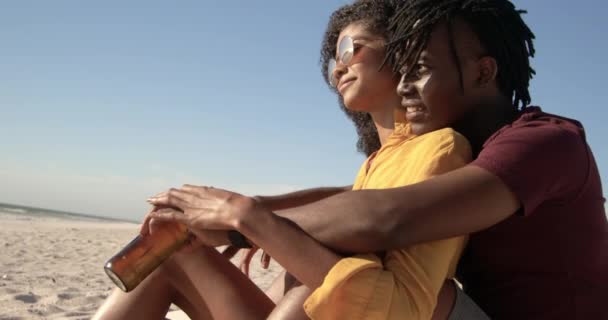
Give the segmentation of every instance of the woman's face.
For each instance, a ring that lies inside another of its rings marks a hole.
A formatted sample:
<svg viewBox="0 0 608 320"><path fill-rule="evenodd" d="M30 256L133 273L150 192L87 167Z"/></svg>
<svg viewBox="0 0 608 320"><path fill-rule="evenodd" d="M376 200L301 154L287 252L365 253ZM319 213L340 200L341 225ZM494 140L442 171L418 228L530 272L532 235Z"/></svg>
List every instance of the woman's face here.
<svg viewBox="0 0 608 320"><path fill-rule="evenodd" d="M338 49L345 36L353 39L354 48L352 59L345 65L336 57L337 62L333 74L337 90L343 98L345 106L352 111L367 112L381 111L386 106L396 107L400 106L400 98L395 91L400 78L392 72L390 67L386 66L379 70L385 55L384 46L385 42L382 37L369 31L362 23L353 23L344 28L339 36L336 46Z"/></svg>

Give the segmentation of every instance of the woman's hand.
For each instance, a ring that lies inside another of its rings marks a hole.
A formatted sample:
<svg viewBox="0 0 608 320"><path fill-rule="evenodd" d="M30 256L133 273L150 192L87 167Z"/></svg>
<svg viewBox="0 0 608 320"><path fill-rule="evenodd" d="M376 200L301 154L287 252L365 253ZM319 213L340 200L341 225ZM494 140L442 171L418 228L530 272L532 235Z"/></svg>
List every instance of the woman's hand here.
<svg viewBox="0 0 608 320"><path fill-rule="evenodd" d="M230 244L227 231L223 230L189 230L191 236L188 241L188 245L182 251L188 252L194 250L202 245L212 247L222 246ZM176 224L181 222L179 222L155 219L153 214L171 215L184 214L177 209L161 206L153 208L145 217L140 229L140 236L147 236L153 234L158 230L163 228L169 224ZM237 252L233 253L229 251L224 254L230 258Z"/></svg>
<svg viewBox="0 0 608 320"><path fill-rule="evenodd" d="M257 204L257 201L252 198L225 190L208 187L185 185L179 189L171 189L148 199L155 207L174 208L170 210L163 209L150 212L148 216L153 219L164 222L176 222L183 223L193 232L207 230L240 230L246 226L250 226L258 219L262 218L265 213L270 214L270 212Z"/></svg>

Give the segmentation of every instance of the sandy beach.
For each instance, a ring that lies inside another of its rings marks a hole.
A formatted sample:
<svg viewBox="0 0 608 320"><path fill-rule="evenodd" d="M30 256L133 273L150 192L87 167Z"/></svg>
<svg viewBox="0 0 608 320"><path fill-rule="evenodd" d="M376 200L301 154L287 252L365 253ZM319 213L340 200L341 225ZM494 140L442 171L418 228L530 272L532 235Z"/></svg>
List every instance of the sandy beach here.
<svg viewBox="0 0 608 320"><path fill-rule="evenodd" d="M0 247L2 251L0 258L0 320L33 319L89 319L115 286L103 271L103 263L136 235L138 231L138 225L129 223L30 216L0 212ZM273 262L268 270L261 269L258 257L252 263L251 278L262 288L268 287L275 276L281 268ZM238 257L234 257L233 262L238 261Z"/></svg>

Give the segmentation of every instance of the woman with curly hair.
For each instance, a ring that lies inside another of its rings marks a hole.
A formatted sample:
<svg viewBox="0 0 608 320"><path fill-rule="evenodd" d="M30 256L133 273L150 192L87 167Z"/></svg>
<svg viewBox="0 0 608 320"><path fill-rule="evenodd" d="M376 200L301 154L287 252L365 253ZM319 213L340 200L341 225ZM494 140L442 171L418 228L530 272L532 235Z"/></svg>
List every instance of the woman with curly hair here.
<svg viewBox="0 0 608 320"><path fill-rule="evenodd" d="M288 221L279 217L253 199L219 189L187 185L149 199L158 209L147 216L155 221L186 224L204 246L177 253L129 294L116 290L96 315L96 319L163 319L171 303L178 305L193 319L264 319L269 318L292 319L351 319L357 317L368 319L430 319L437 302L437 297L444 280L452 275L464 243L464 236L416 246L402 250L347 256L329 250ZM464 165L470 160L470 148L466 139L448 128L430 132L415 132L405 121L396 89L399 78L384 62L387 24L394 10L391 1L362 0L338 9L331 17L323 42L321 60L326 80L339 96L341 105L356 125L360 138L358 148L371 156L363 164L352 189L394 187L417 182ZM215 245L213 234L219 230L236 230L275 258L293 277L283 275L266 294L210 245ZM221 209L211 219L201 207ZM210 201L219 201L210 207Z"/></svg>

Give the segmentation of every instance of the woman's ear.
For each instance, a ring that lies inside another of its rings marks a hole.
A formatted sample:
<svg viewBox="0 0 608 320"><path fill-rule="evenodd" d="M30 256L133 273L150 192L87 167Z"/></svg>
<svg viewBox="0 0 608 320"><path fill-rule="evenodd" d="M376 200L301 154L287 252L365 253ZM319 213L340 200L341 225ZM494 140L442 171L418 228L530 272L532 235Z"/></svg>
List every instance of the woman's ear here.
<svg viewBox="0 0 608 320"><path fill-rule="evenodd" d="M478 70L477 83L479 87L485 87L493 83L496 79L498 71L498 66L496 60L492 57L488 56L484 56L478 60L477 64Z"/></svg>

